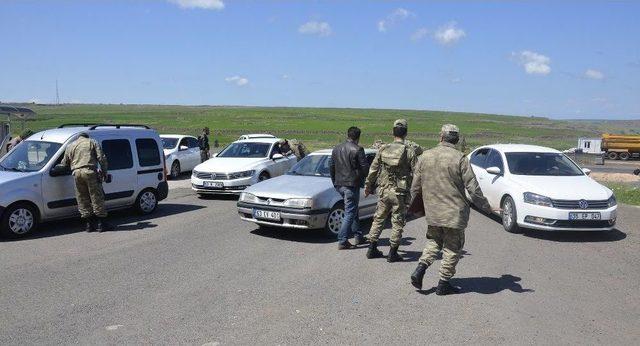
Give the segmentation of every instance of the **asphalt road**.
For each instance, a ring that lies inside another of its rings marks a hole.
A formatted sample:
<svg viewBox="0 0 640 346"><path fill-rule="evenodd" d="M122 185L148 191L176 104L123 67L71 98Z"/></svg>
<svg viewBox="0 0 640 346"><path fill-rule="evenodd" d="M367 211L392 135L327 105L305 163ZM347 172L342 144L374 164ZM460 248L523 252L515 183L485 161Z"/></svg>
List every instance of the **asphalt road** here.
<svg viewBox="0 0 640 346"><path fill-rule="evenodd" d="M407 225L402 253L407 262L388 264L384 259L366 260L364 248L337 252L335 242L315 232L287 231L261 231L251 224L240 222L235 211L235 200L227 198L198 199L188 189L177 189L162 203L153 218L141 218L118 212L119 231L100 234L80 232L80 223L68 221L49 224L29 239L0 242L0 345L49 344L283 344L448 344L452 343L497 344L636 344L640 337L640 209L621 205L619 230L606 233L548 233L530 232L520 235L507 234L495 220L474 212L467 232L466 253L460 263L454 283L464 289L460 295L442 297L434 295L438 263L427 271L424 291L418 292L408 282L424 244L425 220L413 220ZM386 238L381 249L388 251Z"/></svg>

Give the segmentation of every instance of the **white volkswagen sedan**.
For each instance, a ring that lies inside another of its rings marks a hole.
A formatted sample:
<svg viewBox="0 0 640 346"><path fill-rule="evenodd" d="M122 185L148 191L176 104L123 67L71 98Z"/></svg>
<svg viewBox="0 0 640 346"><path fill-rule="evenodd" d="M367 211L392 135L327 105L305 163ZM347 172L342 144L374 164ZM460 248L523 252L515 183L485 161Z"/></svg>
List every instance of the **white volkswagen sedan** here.
<svg viewBox="0 0 640 346"><path fill-rule="evenodd" d="M249 186L258 182L281 175L288 171L297 161L294 155L284 156L280 153L279 138L257 138L236 141L232 143L210 159L195 167L191 176L192 189L199 194L230 194L240 193Z"/></svg>
<svg viewBox="0 0 640 346"><path fill-rule="evenodd" d="M484 146L473 151L469 156L470 162L482 190L493 208L502 208L502 222L505 229L513 233L519 232L523 228L564 231L604 231L613 229L616 221L617 202L612 191L588 177L589 169L582 169L564 154L554 149L539 146L510 144Z"/></svg>
<svg viewBox="0 0 640 346"><path fill-rule="evenodd" d="M176 178L183 172L188 172L192 171L194 167L201 163L201 159L199 146L197 138L192 136L176 135L159 135L162 141L165 158L165 163L167 171L172 179Z"/></svg>

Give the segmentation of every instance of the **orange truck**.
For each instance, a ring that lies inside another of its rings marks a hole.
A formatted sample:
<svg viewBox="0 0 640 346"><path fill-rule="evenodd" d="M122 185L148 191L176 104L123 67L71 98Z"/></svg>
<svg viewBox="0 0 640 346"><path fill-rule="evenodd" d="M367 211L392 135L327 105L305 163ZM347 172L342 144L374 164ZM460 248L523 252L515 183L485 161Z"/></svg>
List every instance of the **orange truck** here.
<svg viewBox="0 0 640 346"><path fill-rule="evenodd" d="M635 158L640 157L640 135L626 135L604 134L602 136L602 150L604 151L607 158L613 160L627 160L633 157Z"/></svg>

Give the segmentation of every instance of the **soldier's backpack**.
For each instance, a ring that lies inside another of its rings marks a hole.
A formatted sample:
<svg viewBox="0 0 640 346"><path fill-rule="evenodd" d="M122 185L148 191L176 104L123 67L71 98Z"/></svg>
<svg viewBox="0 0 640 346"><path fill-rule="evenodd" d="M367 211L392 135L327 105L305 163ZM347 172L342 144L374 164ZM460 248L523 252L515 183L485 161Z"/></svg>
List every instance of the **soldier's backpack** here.
<svg viewBox="0 0 640 346"><path fill-rule="evenodd" d="M392 143L384 146L380 151L381 160L389 174L389 178L394 181L398 192L405 192L409 190L410 186L408 186L408 177L403 174L401 165L403 161L407 161L407 145Z"/></svg>

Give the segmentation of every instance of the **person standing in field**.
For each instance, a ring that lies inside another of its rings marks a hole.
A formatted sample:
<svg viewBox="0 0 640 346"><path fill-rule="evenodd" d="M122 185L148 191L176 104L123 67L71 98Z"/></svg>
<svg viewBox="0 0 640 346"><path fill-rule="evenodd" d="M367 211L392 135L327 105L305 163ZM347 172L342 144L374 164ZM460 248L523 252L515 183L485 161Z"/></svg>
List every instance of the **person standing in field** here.
<svg viewBox="0 0 640 346"><path fill-rule="evenodd" d="M364 240L359 222L359 215L358 211L359 207L360 189L364 178L368 171L368 165L363 148L358 144L360 139L361 131L358 127L349 127L347 134L347 140L343 143L338 145L333 149L330 165L330 173L332 182L335 188L343 198L345 214L338 235L338 250L350 249L354 247L348 240L352 233L355 237L355 241L356 245L363 244Z"/></svg>
<svg viewBox="0 0 640 346"><path fill-rule="evenodd" d="M489 203L483 195L467 157L454 147L460 139L458 126L447 124L442 127L440 137L440 144L435 148L425 151L419 159L414 172L414 178L411 188L411 195L413 199L422 196L427 224L427 242L417 267L411 276L411 284L420 290L426 270L437 258L442 250L442 259L440 269L440 278L436 291L436 295L444 295L456 293L460 290L448 282L454 275L465 241L465 229L468 223L470 212L470 205L464 192L468 192L474 204L487 212L492 211Z"/></svg>
<svg viewBox="0 0 640 346"><path fill-rule="evenodd" d="M198 141L200 149L201 162L205 162L206 161L210 158L210 150L209 137L210 131L208 127L204 127L201 134L198 138Z"/></svg>

